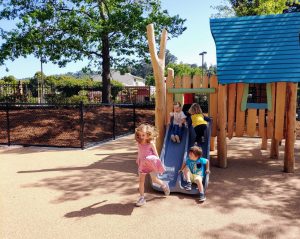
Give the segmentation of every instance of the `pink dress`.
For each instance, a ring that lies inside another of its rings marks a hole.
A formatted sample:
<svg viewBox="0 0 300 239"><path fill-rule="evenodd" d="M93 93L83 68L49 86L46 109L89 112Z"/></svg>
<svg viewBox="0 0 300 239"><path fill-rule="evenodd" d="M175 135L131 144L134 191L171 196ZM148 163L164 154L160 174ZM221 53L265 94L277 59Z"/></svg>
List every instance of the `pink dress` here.
<svg viewBox="0 0 300 239"><path fill-rule="evenodd" d="M137 161L138 167L138 171L141 173L149 173L153 172L161 174L165 172L165 169L160 160L154 153L152 149L151 144L138 144L138 157Z"/></svg>

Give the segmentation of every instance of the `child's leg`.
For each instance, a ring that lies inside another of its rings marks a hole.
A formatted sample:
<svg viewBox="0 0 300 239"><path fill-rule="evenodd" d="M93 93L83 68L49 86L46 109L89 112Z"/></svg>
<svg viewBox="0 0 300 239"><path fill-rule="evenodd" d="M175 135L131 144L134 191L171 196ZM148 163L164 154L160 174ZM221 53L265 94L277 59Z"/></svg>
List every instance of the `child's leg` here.
<svg viewBox="0 0 300 239"><path fill-rule="evenodd" d="M154 173L150 173L151 178L153 183L155 183L159 185L160 185L163 190L166 196L167 194L167 197L170 193L170 190L168 184L163 182L163 181L156 177L158 176Z"/></svg>
<svg viewBox="0 0 300 239"><path fill-rule="evenodd" d="M140 195L144 197L144 187L146 174L142 173L139 173L139 191Z"/></svg>
<svg viewBox="0 0 300 239"><path fill-rule="evenodd" d="M203 194L204 194L204 190L202 182L202 177L201 176L197 176L196 178L195 176L194 182L197 184L199 192Z"/></svg>
<svg viewBox="0 0 300 239"><path fill-rule="evenodd" d="M185 167L183 170L183 174L185 179L186 179L187 182L191 182L191 173L188 167Z"/></svg>
<svg viewBox="0 0 300 239"><path fill-rule="evenodd" d="M203 141L206 129L207 129L207 125L203 124L201 125L199 125L194 128L196 134L195 143L196 141L198 145L202 143L203 143Z"/></svg>

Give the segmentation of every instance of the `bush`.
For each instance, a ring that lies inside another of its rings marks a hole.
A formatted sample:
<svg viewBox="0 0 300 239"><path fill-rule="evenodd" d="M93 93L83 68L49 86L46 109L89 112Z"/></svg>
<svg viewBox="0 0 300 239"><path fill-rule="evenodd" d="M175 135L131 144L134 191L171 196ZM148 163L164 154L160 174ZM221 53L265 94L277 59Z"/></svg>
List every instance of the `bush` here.
<svg viewBox="0 0 300 239"><path fill-rule="evenodd" d="M83 95L74 95L72 96L67 99L68 103L73 104L80 104L80 102L83 102L83 104L88 104L89 102L89 100L87 96Z"/></svg>

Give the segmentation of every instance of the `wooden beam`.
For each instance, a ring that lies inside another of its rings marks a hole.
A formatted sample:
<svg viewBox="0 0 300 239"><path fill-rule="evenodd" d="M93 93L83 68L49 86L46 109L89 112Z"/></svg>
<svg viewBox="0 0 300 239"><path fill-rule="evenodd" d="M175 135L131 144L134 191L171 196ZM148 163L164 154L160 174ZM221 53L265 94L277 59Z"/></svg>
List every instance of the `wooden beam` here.
<svg viewBox="0 0 300 239"><path fill-rule="evenodd" d="M202 83L202 88L208 88L208 76L204 76Z"/></svg>
<svg viewBox="0 0 300 239"><path fill-rule="evenodd" d="M236 96L236 84L229 84L228 89L228 131L227 135L230 140L233 136L234 131L235 115Z"/></svg>
<svg viewBox="0 0 300 239"><path fill-rule="evenodd" d="M188 88L190 89L186 88L169 88L167 89L168 93L180 94L191 93L215 93L216 89L214 88Z"/></svg>
<svg viewBox="0 0 300 239"><path fill-rule="evenodd" d="M174 97L175 96L171 93L166 92L166 122L168 125L170 118L170 112L173 112ZM166 84L167 88L172 88L174 85L174 70L170 68L168 68L168 75L166 79Z"/></svg>
<svg viewBox="0 0 300 239"><path fill-rule="evenodd" d="M274 136L274 127L275 123L274 119L275 111L275 106L276 100L275 102L276 96L276 83L271 83L271 87L272 101L272 105L270 111L268 108L267 125L267 137L268 139L272 139Z"/></svg>
<svg viewBox="0 0 300 239"><path fill-rule="evenodd" d="M255 135L256 131L257 112L257 109L248 109L247 124L247 134L251 137L253 137Z"/></svg>
<svg viewBox="0 0 300 239"><path fill-rule="evenodd" d="M262 136L262 140L261 149L263 150L267 150L268 139L267 136L267 129L265 126L264 130L264 134Z"/></svg>
<svg viewBox="0 0 300 239"><path fill-rule="evenodd" d="M215 149L215 137L211 137L210 142L210 151L214 151Z"/></svg>
<svg viewBox="0 0 300 239"><path fill-rule="evenodd" d="M193 78L193 83L192 81L193 85L193 88L202 88L201 81L201 76L199 75L194 75Z"/></svg>
<svg viewBox="0 0 300 239"><path fill-rule="evenodd" d="M295 140L296 126L295 128L296 120L296 114L297 88L298 84L296 83L287 83L287 93L288 97L287 106L287 121L286 138L285 143L284 164L284 172L290 173L294 172L295 162L294 148Z"/></svg>
<svg viewBox="0 0 300 239"><path fill-rule="evenodd" d="M216 89L215 93L210 94L209 109L210 117L213 118L212 132L211 135L212 137L216 137L217 135L217 120L218 112L217 114L218 100L218 93L217 91L218 87L218 83L217 78L214 74L210 79L210 88L214 88Z"/></svg>
<svg viewBox="0 0 300 239"><path fill-rule="evenodd" d="M279 155L279 141L277 140L273 137L271 142L270 157L270 158L274 159L278 159Z"/></svg>
<svg viewBox="0 0 300 239"><path fill-rule="evenodd" d="M174 83L175 85L175 89L172 90L178 89L181 89L182 87L182 80L180 76L178 75L176 76L175 77ZM183 97L182 93L176 93L175 96L175 101L177 102L181 102L179 103L183 104ZM168 92L171 93L173 92L169 92L169 89L168 88Z"/></svg>
<svg viewBox="0 0 300 239"><path fill-rule="evenodd" d="M219 85L218 100L218 119L217 123L218 131L217 141L218 159L219 167L224 168L228 167L227 166L227 150L226 133L227 113L227 86L225 85Z"/></svg>
<svg viewBox="0 0 300 239"><path fill-rule="evenodd" d="M259 109L259 121L258 119L259 124L258 135L263 138L265 134L265 109Z"/></svg>
<svg viewBox="0 0 300 239"><path fill-rule="evenodd" d="M276 96L276 109L275 126L275 130L274 135L275 139L279 141L283 139L284 137L284 123L285 113L286 93L286 82L279 82L277 83Z"/></svg>
<svg viewBox="0 0 300 239"><path fill-rule="evenodd" d="M242 100L243 96L244 84L242 83L238 83L237 86L237 96L236 113L236 136L239 137L243 136L245 127L245 111L242 111L241 108Z"/></svg>
<svg viewBox="0 0 300 239"><path fill-rule="evenodd" d="M147 36L149 49L153 70L155 80L156 92L155 116L155 125L158 130L159 134L156 143L157 150L160 155L163 144L165 132L166 112L166 92L164 72L165 64L165 53L167 38L167 31L164 29L161 36L159 55L157 55L157 50L155 45L155 41L154 28L153 24L149 24L147 27Z"/></svg>

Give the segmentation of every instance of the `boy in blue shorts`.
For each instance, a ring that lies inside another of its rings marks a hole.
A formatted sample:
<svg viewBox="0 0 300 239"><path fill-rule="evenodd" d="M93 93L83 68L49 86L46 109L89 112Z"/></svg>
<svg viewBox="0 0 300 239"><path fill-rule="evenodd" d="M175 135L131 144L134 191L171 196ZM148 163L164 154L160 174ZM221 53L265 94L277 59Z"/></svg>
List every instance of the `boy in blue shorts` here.
<svg viewBox="0 0 300 239"><path fill-rule="evenodd" d="M204 202L206 199L202 182L203 176L210 173L209 166L209 162L206 158L202 158L202 150L199 146L194 146L189 149L188 156L187 160L184 162L180 170L181 172L182 170L187 181L187 184L185 188L187 191L191 190L192 183L196 183L198 187L200 194L200 196L199 201Z"/></svg>

